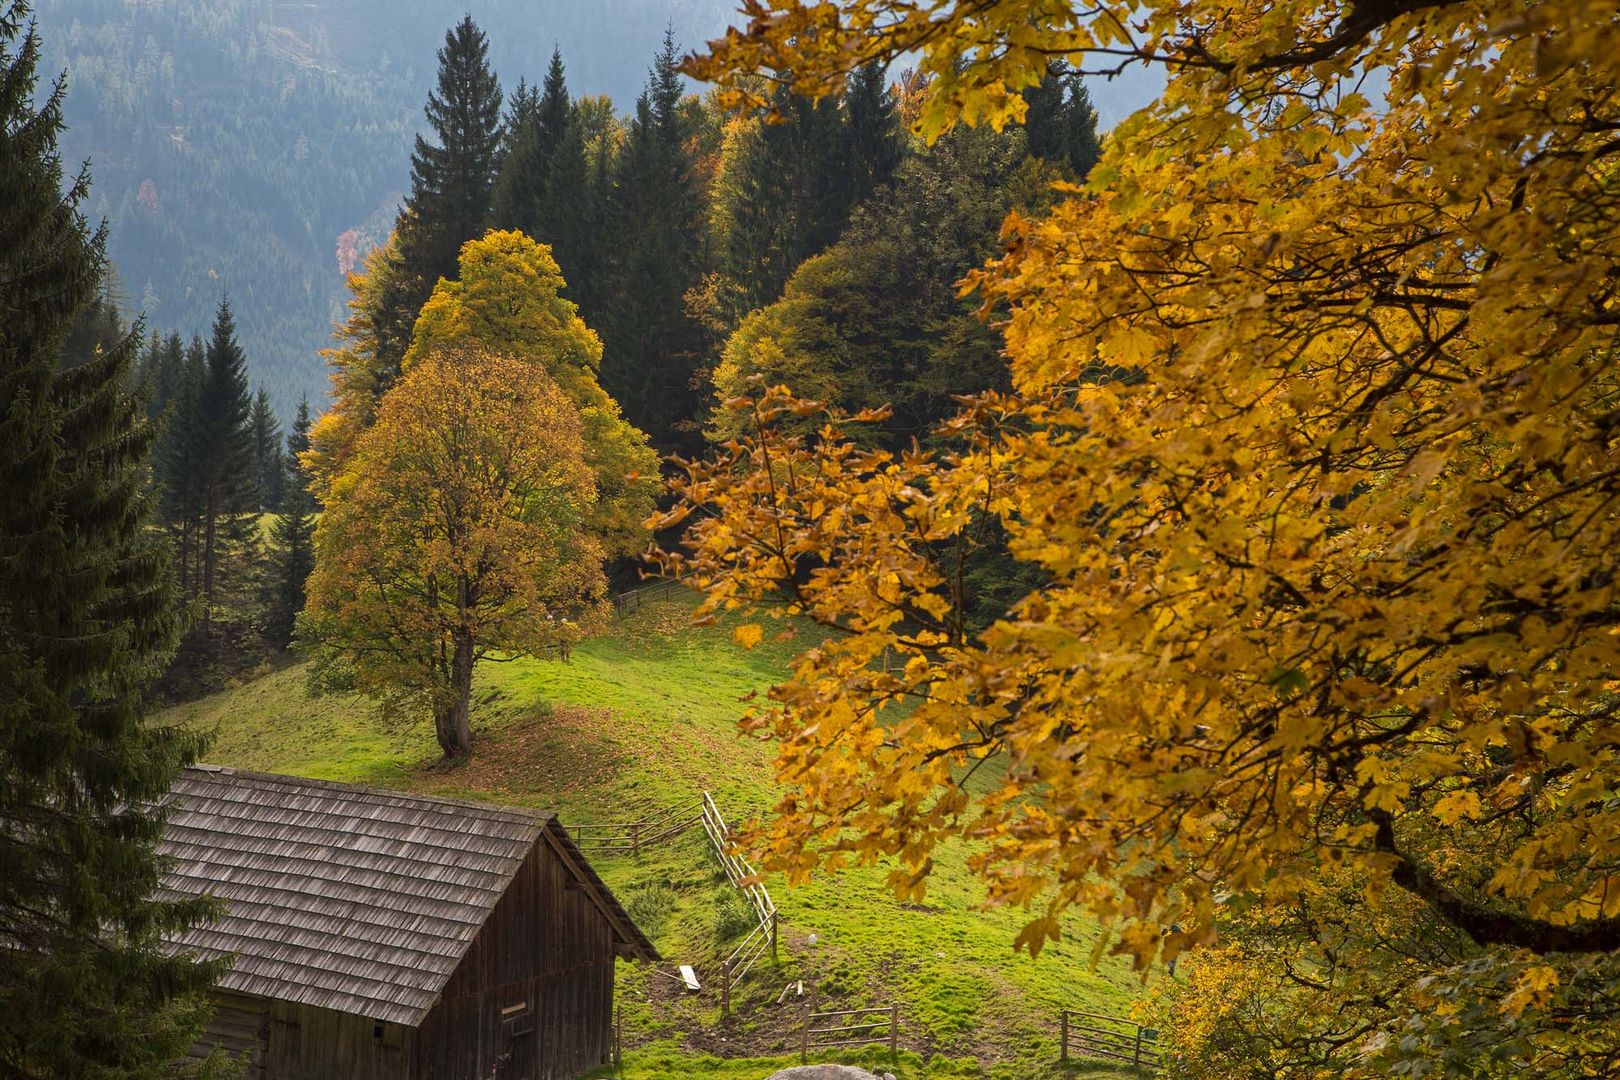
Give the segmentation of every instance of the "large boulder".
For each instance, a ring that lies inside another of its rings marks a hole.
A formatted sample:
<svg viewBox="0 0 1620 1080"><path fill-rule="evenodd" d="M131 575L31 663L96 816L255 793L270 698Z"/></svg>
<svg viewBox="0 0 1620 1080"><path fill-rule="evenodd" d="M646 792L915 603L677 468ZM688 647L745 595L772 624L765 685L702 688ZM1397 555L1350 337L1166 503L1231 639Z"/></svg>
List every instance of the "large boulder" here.
<svg viewBox="0 0 1620 1080"><path fill-rule="evenodd" d="M767 1080L880 1080L879 1076L858 1067L834 1064L817 1064L792 1067L773 1073ZM893 1080L892 1076L885 1074L886 1080Z"/></svg>

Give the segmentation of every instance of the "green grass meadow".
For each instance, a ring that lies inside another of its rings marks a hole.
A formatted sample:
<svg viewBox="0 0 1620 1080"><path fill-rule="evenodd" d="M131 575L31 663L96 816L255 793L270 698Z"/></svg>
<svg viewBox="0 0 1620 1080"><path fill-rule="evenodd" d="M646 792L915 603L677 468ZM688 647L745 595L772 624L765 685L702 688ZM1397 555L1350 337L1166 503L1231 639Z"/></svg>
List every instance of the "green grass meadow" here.
<svg viewBox="0 0 1620 1080"><path fill-rule="evenodd" d="M806 642L771 637L750 652L735 645L727 626L691 627L689 602L678 596L629 613L562 662L523 660L482 665L474 693L475 756L463 766L443 767L429 725L419 717L385 715L371 700L350 695L310 697L305 665L293 665L164 714L214 732L209 761L222 765L554 809L565 823L627 821L711 792L733 824L770 807L772 746L737 733L742 698L780 678L793 651ZM782 917L778 957L762 959L739 989L726 1019L712 988L694 995L644 966L621 964L619 999L624 1013L625 1077L760 1077L797 1060L801 984L831 1010L899 1002L902 1052L894 1061L880 1048L818 1055L819 1060L849 1060L902 1077L1136 1076L1097 1065L1058 1066L1057 1013L1064 1007L1124 1015L1143 988L1139 978L1117 959L1088 966L1097 928L1077 920L1035 959L1011 949L1023 912L979 909L983 894L959 849L940 852L924 903L901 905L885 887L886 866L853 868L797 887L766 877ZM691 963L703 978L750 928L751 915L695 829L638 857L593 857L593 862L665 956L664 970Z"/></svg>

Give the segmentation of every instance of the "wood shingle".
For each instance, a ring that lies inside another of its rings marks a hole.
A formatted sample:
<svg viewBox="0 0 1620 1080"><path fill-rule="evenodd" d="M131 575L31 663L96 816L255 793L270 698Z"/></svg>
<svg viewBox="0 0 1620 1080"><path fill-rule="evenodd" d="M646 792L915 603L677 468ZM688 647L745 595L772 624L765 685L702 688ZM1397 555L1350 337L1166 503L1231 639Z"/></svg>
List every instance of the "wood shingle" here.
<svg viewBox="0 0 1620 1080"><path fill-rule="evenodd" d="M234 954L234 966L219 984L223 989L413 1026L421 1024L520 866L552 821L548 813L319 781L200 766L184 770L173 790L162 852L172 861L163 886L177 895L213 894L225 902L225 913L215 923L190 931L172 944L206 956ZM651 946L624 918L632 952L652 954ZM610 920L623 912L602 886ZM602 882L581 859L581 872L598 888Z"/></svg>

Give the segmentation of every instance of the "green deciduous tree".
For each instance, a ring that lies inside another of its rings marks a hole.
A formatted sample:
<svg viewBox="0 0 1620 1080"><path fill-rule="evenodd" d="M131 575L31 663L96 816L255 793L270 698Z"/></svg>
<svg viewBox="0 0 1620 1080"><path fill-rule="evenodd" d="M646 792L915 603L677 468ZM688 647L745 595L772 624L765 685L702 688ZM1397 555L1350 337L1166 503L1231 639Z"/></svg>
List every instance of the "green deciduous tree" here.
<svg viewBox="0 0 1620 1080"><path fill-rule="evenodd" d="M306 628L311 640L351 660L360 687L390 698L424 702L432 713L439 743L446 757L470 753L469 699L475 663L490 653L527 654L574 640L602 611L606 588L602 549L587 526L596 494L577 410L540 365L486 351L439 348L415 357L400 381L381 401L376 422L361 435L350 465L336 480L316 533L316 569L310 580Z"/></svg>
<svg viewBox="0 0 1620 1080"><path fill-rule="evenodd" d="M994 251L1001 222L1014 205L1027 207L1043 198L1045 173L1026 162L1021 134L963 129L911 154L898 168L891 182L856 212L842 240L797 268L780 300L746 317L727 341L713 376L717 407L710 421L715 439L735 438L745 419L722 403L750 392L753 380L792 385L798 392L852 412L890 406L890 416L866 435L890 449L929 439L933 427L957 410L956 396L1005 386L1006 374L999 341L976 315L976 303L958 296L955 282Z"/></svg>
<svg viewBox="0 0 1620 1080"><path fill-rule="evenodd" d="M0 1073L19 1078L154 1078L187 1047L206 1014L206 991L219 969L166 953L161 939L201 920L209 905L158 899L160 866L153 847L162 830L161 800L179 767L196 759L198 736L143 717L142 696L173 650L178 628L172 581L143 497L145 462L155 431L127 386L139 339L129 334L67 371L57 371L65 335L102 280L104 232L89 234L79 213L89 185L83 173L64 186L55 148L61 125L61 84L36 106L34 99L39 46L22 3L0 4L0 339L0 676L0 1022Z"/></svg>

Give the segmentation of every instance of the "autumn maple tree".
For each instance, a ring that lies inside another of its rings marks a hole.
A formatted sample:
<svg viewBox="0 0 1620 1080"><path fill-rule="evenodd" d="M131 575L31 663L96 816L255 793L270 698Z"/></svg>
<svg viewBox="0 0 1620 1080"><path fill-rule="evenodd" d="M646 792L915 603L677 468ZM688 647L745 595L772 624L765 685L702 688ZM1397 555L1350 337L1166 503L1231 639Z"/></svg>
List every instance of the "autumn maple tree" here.
<svg viewBox="0 0 1620 1080"><path fill-rule="evenodd" d="M398 378L423 356L445 346L494 352L526 362L557 384L581 419L585 458L598 488L589 523L609 556L637 554L646 543L645 519L660 487L657 456L642 433L624 419L618 404L600 386L598 375L602 354L601 340L581 319L574 304L560 296L565 281L548 247L516 231L492 231L462 246L457 280L441 280L419 314L400 366L392 363L385 338L384 298L398 269L392 244L375 250L367 259L365 273L351 276L350 318L338 329L338 346L326 352L333 388L333 405L311 429L309 459L321 493L349 466L359 440L375 418L379 404Z"/></svg>
<svg viewBox="0 0 1620 1080"><path fill-rule="evenodd" d="M1217 0L1084 5L954 0L747 1L751 21L687 64L745 102L761 76L811 94L834 93L858 64L909 54L929 79L916 115L923 134L1013 119L1053 58L1092 73L1158 64L1168 77L1161 97L1114 129L1090 178L1041 216L1008 218L1004 254L967 281L1000 323L1012 390L978 396L938 433L946 448L931 453L866 450L837 415L802 433L817 404L763 385L732 401L748 431L676 484L683 501L657 524L691 521L684 549L663 558L707 590L706 608L802 616L828 628L749 723L779 738L782 799L763 843L771 865L799 876L840 861L897 856L896 891L924 889L932 849L953 837L971 841L992 902L1031 908L1020 943L1037 950L1076 908L1110 923L1117 948L1145 966L1241 932L1240 922L1310 903L1332 876L1376 913L1407 904L1453 944L1419 956L1372 1027L1356 1032L1357 1064L1409 1037L1414 1055L1495 1025L1516 1068L1596 1076L1617 1062L1610 1031L1620 976L1620 618L1615 575L1620 526L1620 265L1620 17L1613 2ZM964 623L964 556L988 515L1045 580L977 635Z"/></svg>
<svg viewBox="0 0 1620 1080"><path fill-rule="evenodd" d="M586 526L596 500L596 486L585 460L581 421L564 393L543 372L520 360L484 351L444 348L423 356L381 401L375 423L359 438L348 467L333 483L315 538L316 566L309 581L304 630L306 638L352 662L360 689L425 702L432 711L438 741L446 756L465 755L470 749L469 700L475 663L491 654L522 655L570 642L601 609L606 592L601 544Z"/></svg>

